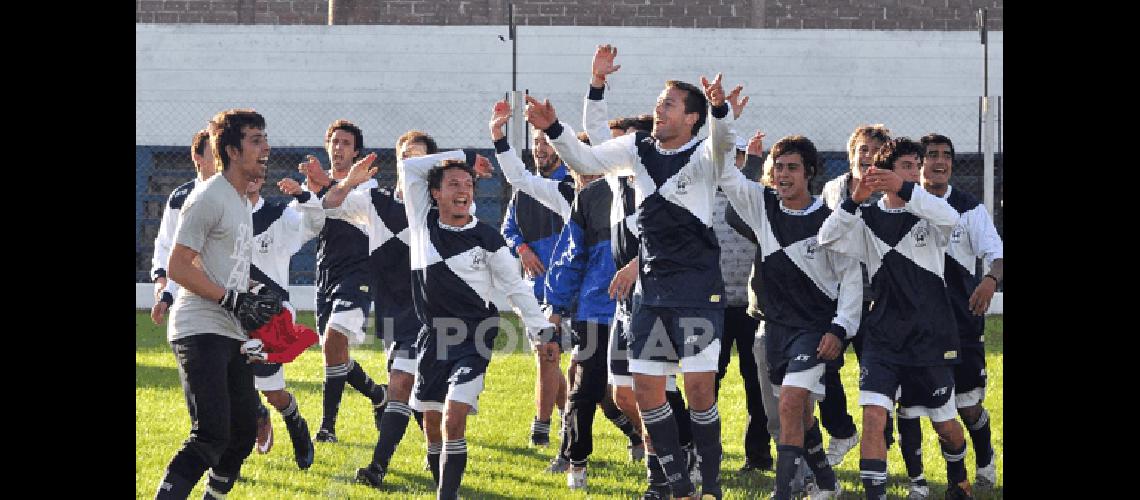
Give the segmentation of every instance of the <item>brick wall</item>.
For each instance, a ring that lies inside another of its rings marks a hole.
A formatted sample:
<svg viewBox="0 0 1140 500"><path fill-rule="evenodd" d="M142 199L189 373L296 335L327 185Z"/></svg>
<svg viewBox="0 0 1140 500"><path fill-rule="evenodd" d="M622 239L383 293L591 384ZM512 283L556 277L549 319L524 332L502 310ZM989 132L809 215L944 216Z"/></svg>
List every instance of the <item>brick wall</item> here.
<svg viewBox="0 0 1140 500"><path fill-rule="evenodd" d="M1003 0L557 0L514 0L516 22L521 25L592 26L637 26L715 28L856 29L897 30L976 30L975 11L987 7L990 30L1002 30ZM136 0L136 23L155 23L268 24L273 25L302 24L327 24L329 0ZM507 0L337 0L339 24L503 25L507 18Z"/></svg>

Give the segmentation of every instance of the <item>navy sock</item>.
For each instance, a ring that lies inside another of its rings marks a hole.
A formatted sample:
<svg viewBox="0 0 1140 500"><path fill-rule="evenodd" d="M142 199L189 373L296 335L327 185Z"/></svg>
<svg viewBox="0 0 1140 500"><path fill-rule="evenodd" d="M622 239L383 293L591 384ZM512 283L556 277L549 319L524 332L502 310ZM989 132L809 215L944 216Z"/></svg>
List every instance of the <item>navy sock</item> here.
<svg viewBox="0 0 1140 500"><path fill-rule="evenodd" d="M631 445L635 446L641 444L643 440L639 433L634 428L628 417L620 410L612 400L608 398L604 398L600 405L605 416L609 420L629 439Z"/></svg>
<svg viewBox="0 0 1140 500"><path fill-rule="evenodd" d="M656 408L641 411L642 419L651 438L659 462L664 469L666 478L670 485L674 496L679 497L690 496L696 491L688 476L686 456L682 452L678 439L677 421L669 404L664 404Z"/></svg>
<svg viewBox="0 0 1140 500"><path fill-rule="evenodd" d="M836 477L832 469L827 460L826 454L822 447L822 437L818 420L814 419L812 425L805 433L804 442L805 456L808 465L816 477L816 482L822 489L829 490L835 490L836 486Z"/></svg>
<svg viewBox="0 0 1140 500"><path fill-rule="evenodd" d="M326 366L326 376L324 384L323 397L323 414L320 428L325 429L335 434L335 429L339 405L342 398L348 370L347 364L340 364L338 365Z"/></svg>
<svg viewBox="0 0 1140 500"><path fill-rule="evenodd" d="M777 444L776 473L773 496L773 500L791 500L791 485L800 461L803 452L803 448L791 445L787 445Z"/></svg>
<svg viewBox="0 0 1140 500"><path fill-rule="evenodd" d="M386 470L390 460L398 444L404 435L412 412L411 408L405 403L397 401L391 401L381 416L379 437L373 455L372 464Z"/></svg>
<svg viewBox="0 0 1140 500"><path fill-rule="evenodd" d="M290 393L286 393L290 396L290 401L286 408L279 411L287 425L296 424L300 418L295 396Z"/></svg>
<svg viewBox="0 0 1140 500"><path fill-rule="evenodd" d="M675 391L666 391L666 398L671 408L677 423L678 437L679 444L683 447L690 447L692 444L692 438L691 421L681 391L677 390Z"/></svg>
<svg viewBox="0 0 1140 500"><path fill-rule="evenodd" d="M187 498L196 483L172 470L168 467L164 476L160 481L159 485L154 498L158 500L177 499L181 500Z"/></svg>
<svg viewBox="0 0 1140 500"><path fill-rule="evenodd" d="M702 489L702 493L720 493L719 473L722 459L721 424L717 405L715 401L711 407L703 411L690 410L690 413L694 444L701 459L700 466Z"/></svg>
<svg viewBox="0 0 1140 500"><path fill-rule="evenodd" d="M441 472L437 498L441 500L457 499L460 485L467 461L467 447L465 438L450 440L445 442L440 466Z"/></svg>
<svg viewBox="0 0 1140 500"><path fill-rule="evenodd" d="M967 428L972 440L975 451L976 466L979 468L985 467L991 464L994 454L991 439L990 421L988 412L983 408L979 417L973 424L967 424Z"/></svg>
<svg viewBox="0 0 1140 500"><path fill-rule="evenodd" d="M664 469L661 466L659 459L655 453L647 453L648 458L646 462L647 472L647 479L650 486L668 486L668 481L666 478Z"/></svg>
<svg viewBox="0 0 1140 500"><path fill-rule="evenodd" d="M207 476L207 482L203 500L224 499L234 486L234 478L217 474L213 471L210 471Z"/></svg>
<svg viewBox="0 0 1140 500"><path fill-rule="evenodd" d="M443 447L443 443L429 443L427 445L427 456L431 474L433 479L433 484L437 486L439 485L439 480L441 455Z"/></svg>
<svg viewBox="0 0 1140 500"><path fill-rule="evenodd" d="M926 485L923 467L921 450L922 434L920 418L904 418L898 417L899 443L908 476L915 484Z"/></svg>
<svg viewBox="0 0 1140 500"><path fill-rule="evenodd" d="M347 383L359 392L370 399L374 405L382 402L383 398L383 393L355 360L350 359L346 364L348 370L345 379Z"/></svg>
<svg viewBox="0 0 1140 500"><path fill-rule="evenodd" d="M967 451L965 442L957 449L952 448L950 444L945 442L941 442L941 448L946 461L947 479L947 484L957 484L966 480L967 475L964 460Z"/></svg>
<svg viewBox="0 0 1140 500"><path fill-rule="evenodd" d="M860 475L864 486L866 498L876 500L886 500L886 491L887 467L886 460L872 459L860 459Z"/></svg>

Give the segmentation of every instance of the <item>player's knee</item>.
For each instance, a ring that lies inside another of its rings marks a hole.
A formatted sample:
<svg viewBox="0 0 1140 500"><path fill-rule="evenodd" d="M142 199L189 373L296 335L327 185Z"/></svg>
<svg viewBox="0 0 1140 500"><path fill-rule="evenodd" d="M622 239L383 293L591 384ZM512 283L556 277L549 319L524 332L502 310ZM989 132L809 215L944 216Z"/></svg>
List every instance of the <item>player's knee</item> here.
<svg viewBox="0 0 1140 500"><path fill-rule="evenodd" d="M288 405L291 399L288 392L284 390L274 390L272 391L267 391L263 392L268 402L275 408L279 410L284 410Z"/></svg>
<svg viewBox="0 0 1140 500"><path fill-rule="evenodd" d="M444 439L449 440L454 440L463 438L465 433L466 421L466 413L459 414L452 413L446 416L444 423Z"/></svg>
<svg viewBox="0 0 1140 500"><path fill-rule="evenodd" d="M982 407L979 403L978 405L958 409L959 414L966 425L972 425L977 422L981 415Z"/></svg>
<svg viewBox="0 0 1140 500"><path fill-rule="evenodd" d="M887 410L882 407L874 405L868 405L863 407L863 427L865 436L869 435L876 436L882 435L885 428L887 417Z"/></svg>
<svg viewBox="0 0 1140 500"><path fill-rule="evenodd" d="M797 387L786 386L781 388L780 396L778 406L778 411L781 419L786 421L797 420L803 420L805 402L807 395L807 390Z"/></svg>
<svg viewBox="0 0 1140 500"><path fill-rule="evenodd" d="M389 380L389 399L397 401L406 402L410 397L411 392L414 385L414 376L398 371L392 371Z"/></svg>
<svg viewBox="0 0 1140 500"><path fill-rule="evenodd" d="M950 419L942 422L934 422L933 426L940 440L955 445L960 444L964 438L961 426L956 419Z"/></svg>

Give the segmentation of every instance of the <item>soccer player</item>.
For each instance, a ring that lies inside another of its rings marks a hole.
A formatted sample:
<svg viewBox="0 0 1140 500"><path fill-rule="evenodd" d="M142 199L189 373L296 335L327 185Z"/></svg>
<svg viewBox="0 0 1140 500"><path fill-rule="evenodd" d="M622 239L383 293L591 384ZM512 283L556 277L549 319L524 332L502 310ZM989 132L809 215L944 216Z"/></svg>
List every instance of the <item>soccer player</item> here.
<svg viewBox="0 0 1140 500"><path fill-rule="evenodd" d="M727 130L728 103L718 75L711 83L702 77L704 89L671 79L657 101L653 134L639 133L623 136L590 148L577 141L569 127L559 122L552 104L527 96L527 120L549 136L556 152L581 174L635 175L635 191L641 210L637 220L641 228L640 271L637 283L642 295L633 312L630 369L633 374L641 416L675 498L695 497L696 491L684 468L677 435L677 425L665 397L665 375L679 371L685 372L685 388L691 408L694 443L701 458L702 497L721 498L719 475L721 458L720 421L715 398L715 373L723 324L724 286L719 266L719 247L710 221L717 175L733 145ZM710 138L695 138L711 108ZM652 496L667 493L651 487ZM739 85L732 93L739 94Z"/></svg>
<svg viewBox="0 0 1140 500"><path fill-rule="evenodd" d="M961 363L954 366L955 402L958 413L970 434L975 452L977 471L975 486L979 489L992 489L997 483L988 412L982 407L987 382L985 361L984 316L994 293L1003 276L1004 248L992 220L982 203L966 191L953 188L950 184L955 153L952 141L944 135L932 133L920 138L925 153L921 174L922 186L927 191L946 200L961 216L952 233L946 254L945 279L955 317L961 344ZM898 416L899 441L910 480L910 499L926 498L930 492L924 476L921 455L921 422L900 410ZM987 271L979 280L974 271L978 258L983 258Z"/></svg>
<svg viewBox="0 0 1140 500"><path fill-rule="evenodd" d="M532 139L532 154L537 171L544 178L564 182L563 193L565 200L565 210L555 210L512 183L515 189L506 211L501 230L512 253L518 257L526 274L534 283L534 295L539 302L543 303L545 272L551 261L555 241L565 221L565 215L569 210L569 201L573 195L574 182L562 161L550 145L545 134L540 131L534 131ZM567 382L560 369L561 339L557 333L552 339L543 339L541 347L535 349L537 374L535 390L536 414L531 426L530 445L535 446L549 446L551 416L555 406L563 415L567 388Z"/></svg>
<svg viewBox="0 0 1140 500"><path fill-rule="evenodd" d="M346 382L372 402L375 422L378 429L387 401L386 385L374 383L361 366L350 357L349 344L362 344L366 338L366 321L372 301L370 290L368 234L365 228L335 216L329 216L318 236L316 294L316 312L318 331L321 337L326 372L325 376L322 421L314 439L318 442L336 442L335 425ZM363 151L364 139L361 129L347 120L336 120L326 129L325 146L332 168L324 174L317 159L312 157L302 169L322 191L334 182L346 178L351 167ZM377 185L375 178L359 183L356 189L367 190Z"/></svg>
<svg viewBox="0 0 1140 500"><path fill-rule="evenodd" d="M324 212L315 195L306 191L293 179L283 179L277 184L281 191L295 197L295 201L288 204L269 202L259 194L264 182L263 178L250 184L247 194L253 208L254 251L250 269L251 279L267 287L282 299L282 308L289 310L290 324L296 320L294 307L289 303L288 281L290 258L321 230L325 219ZM281 362L268 361L253 365L255 387L283 417L294 449L295 461L302 470L309 468L314 461L314 450L306 420L300 414L295 396L285 389L284 367ZM314 332L311 338L304 334L312 330L297 326L295 335L289 335L289 330L273 329L269 331L284 333L262 342L269 348L264 350L265 355L276 355L284 348L295 357L319 339ZM259 405L259 431L269 418L268 410ZM258 453L267 453L272 444L272 430L265 444L258 443ZM251 331L251 337L258 338Z"/></svg>
<svg viewBox="0 0 1140 500"><path fill-rule="evenodd" d="M417 354L415 345L416 337L423 326L416 314L412 300L410 256L408 245L408 225L402 192L376 187L369 190L352 189L351 185L342 181L331 189L321 202L333 214L367 230L376 304L376 332L388 346L389 388L389 402L379 422L379 435L370 464L357 470L357 480L378 488L382 486L391 458L404 434L413 411L408 402L413 387ZM437 153L438 148L432 137L418 130L412 130L399 137L396 144L397 159L405 159Z"/></svg>
<svg viewBox="0 0 1140 500"><path fill-rule="evenodd" d="M860 470L867 498L886 498L886 443L882 433L897 400L902 414L930 417L940 438L943 454L947 461L947 499L970 498L971 490L964 465L965 443L961 427L955 419L953 368L960 360L960 342L944 275L946 248L961 215L944 200L925 191L917 182L923 151L921 145L906 138L889 139L875 155L873 164L856 183L855 191L825 221L819 233L820 245L864 261L877 296L873 309L861 321L865 326L861 365L859 402L863 409L863 434L860 450ZM875 190L885 195L871 206L862 205Z"/></svg>
<svg viewBox="0 0 1140 500"><path fill-rule="evenodd" d="M280 300L273 293L248 293L253 244L252 210L245 193L249 183L266 175L269 148L264 118L252 109L232 109L215 114L209 127L215 165L221 172L192 191L183 204L167 268L169 278L182 286L173 304L167 336L175 356L188 410L193 424L189 437L170 461L155 495L158 499L185 499L205 471L210 469L205 498L223 498L230 491L255 441L257 396L252 369L240 351L242 343L250 338L245 331L259 328L280 310Z"/></svg>
<svg viewBox="0 0 1140 500"><path fill-rule="evenodd" d="M824 397L824 364L838 356L844 339L854 335L858 328L861 300L861 277L856 260L833 251L820 248L817 239L820 227L831 211L807 190L818 168L818 154L812 142L804 136L788 136L777 142L771 149L773 190L750 180L737 170L726 167L719 181L720 187L759 240L756 274L761 282L757 292L759 305L765 316L763 325L770 379L779 400L780 427L774 498L780 500L791 499L793 477L801 459L806 459L816 476L819 489L811 498L835 498L842 490L822 448L822 435L813 415L813 402Z"/></svg>
<svg viewBox="0 0 1140 500"><path fill-rule="evenodd" d="M839 371L845 359L841 353L836 363L828 363L825 375L825 383L829 397L820 402L821 423L830 436L827 453L830 465L835 466L842 462L847 453L858 443L859 438L854 420L847 411L845 390L840 378ZM840 203L851 196L855 188L855 184L872 164L874 155L890 137L890 131L881 124L859 126L852 132L847 145L849 171L827 182L822 189L822 198L832 211L837 210ZM862 317L866 318L876 297L865 265L861 261L860 265L863 278L863 306ZM861 355L864 336L860 333L844 344L844 352L848 344L852 345L858 359ZM884 431L887 447L893 440L892 422L888 421ZM877 202L877 195L873 195L863 205L869 205Z"/></svg>
<svg viewBox="0 0 1140 500"><path fill-rule="evenodd" d="M414 297L417 313L425 326L417 340L419 351L412 406L424 412L425 433L430 446L442 446L443 452L433 473L438 485L437 498L456 499L467 460L465 433L467 414L476 412L493 341L498 332L498 310L490 299L491 288L506 296L522 320L529 338L547 334L555 328L542 313L530 287L517 272L517 263L501 234L468 213L474 195L475 171L487 176L491 164L486 158L460 151L397 160L399 187L403 191L408 222Z"/></svg>
<svg viewBox="0 0 1140 500"><path fill-rule="evenodd" d="M152 308L151 315L152 320L156 325L162 323L169 308L173 301L178 285L167 278L166 266L173 243L173 239L177 229L180 211L189 193L198 185L213 176L216 171L209 142L209 132L205 129L197 132L192 138L191 151L191 158L197 174L195 178L175 188L169 196L166 205L154 243L151 274L155 287L155 303Z"/></svg>

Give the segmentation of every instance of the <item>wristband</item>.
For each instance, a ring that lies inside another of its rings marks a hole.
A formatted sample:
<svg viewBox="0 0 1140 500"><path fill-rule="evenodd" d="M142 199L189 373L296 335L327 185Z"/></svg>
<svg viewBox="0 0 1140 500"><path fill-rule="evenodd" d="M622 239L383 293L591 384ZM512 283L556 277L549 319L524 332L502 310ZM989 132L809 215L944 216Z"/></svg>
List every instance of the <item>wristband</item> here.
<svg viewBox="0 0 1140 500"><path fill-rule="evenodd" d="M993 279L995 283L995 285L999 284L999 280L994 276L991 274L988 274L984 275L983 279L988 278L986 277Z"/></svg>
<svg viewBox="0 0 1140 500"><path fill-rule="evenodd" d="M528 250L531 248L525 243L520 243L516 248L516 252L520 254L520 256L523 250Z"/></svg>

